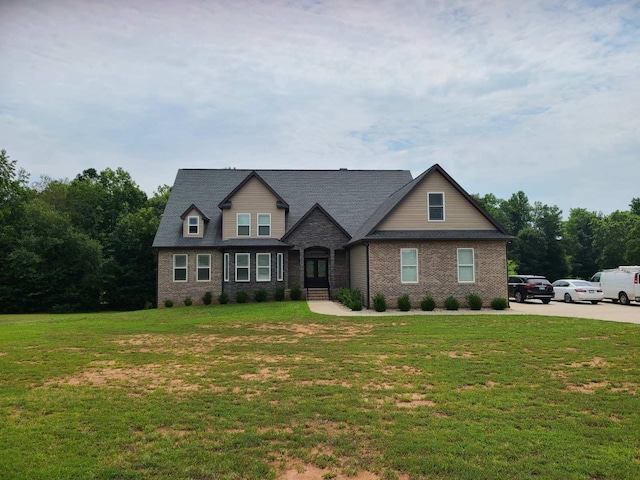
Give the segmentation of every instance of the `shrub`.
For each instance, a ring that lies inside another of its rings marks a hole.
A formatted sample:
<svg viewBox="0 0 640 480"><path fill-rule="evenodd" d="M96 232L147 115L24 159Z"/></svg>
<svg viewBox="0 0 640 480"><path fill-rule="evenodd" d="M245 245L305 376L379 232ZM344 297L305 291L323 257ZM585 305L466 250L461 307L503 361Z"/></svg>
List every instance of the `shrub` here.
<svg viewBox="0 0 640 480"><path fill-rule="evenodd" d="M219 304L227 304L229 300L229 296L227 293L223 292L218 296L218 300Z"/></svg>
<svg viewBox="0 0 640 480"><path fill-rule="evenodd" d="M188 295L184 300L184 305L186 306L190 306L192 305L192 301L190 297Z"/></svg>
<svg viewBox="0 0 640 480"><path fill-rule="evenodd" d="M254 291L254 300L257 302L262 302L266 300L267 298L267 292L263 289L261 288Z"/></svg>
<svg viewBox="0 0 640 480"><path fill-rule="evenodd" d="M350 306L351 310L354 311L361 311L362 309L362 302L360 298L356 298L358 299L353 300Z"/></svg>
<svg viewBox="0 0 640 480"><path fill-rule="evenodd" d="M170 299L165 299L164 301L164 305L166 308L170 308L174 305L172 300Z"/></svg>
<svg viewBox="0 0 640 480"><path fill-rule="evenodd" d="M296 301L301 299L301 290L299 286L295 286L291 288L290 293L290 299Z"/></svg>
<svg viewBox="0 0 640 480"><path fill-rule="evenodd" d="M285 288L281 286L277 287L276 288L274 294L274 298L276 301L280 301L284 300L285 296Z"/></svg>
<svg viewBox="0 0 640 480"><path fill-rule="evenodd" d="M459 308L459 301L452 296L450 296L445 299L444 305L446 310L458 310Z"/></svg>
<svg viewBox="0 0 640 480"><path fill-rule="evenodd" d="M336 293L336 298L343 304L352 310L358 311L362 309L362 304L361 295L359 290L354 290L347 288L340 288Z"/></svg>
<svg viewBox="0 0 640 480"><path fill-rule="evenodd" d="M467 298L467 302L470 309L473 310L481 310L483 304L482 300L478 295L474 294L470 294Z"/></svg>
<svg viewBox="0 0 640 480"><path fill-rule="evenodd" d="M145 301L144 308L146 310L153 309L153 303L149 301L147 301L146 303Z"/></svg>
<svg viewBox="0 0 640 480"><path fill-rule="evenodd" d="M496 297L498 298L494 298L491 302L491 305L492 309L497 310L503 310L507 308L508 306L508 302L506 298L500 297Z"/></svg>
<svg viewBox="0 0 640 480"><path fill-rule="evenodd" d="M436 308L436 303L434 299L429 295L425 295L421 302L421 309L424 311L432 311Z"/></svg>
<svg viewBox="0 0 640 480"><path fill-rule="evenodd" d="M206 291L202 298L203 305L210 305L212 301L212 292L210 291Z"/></svg>
<svg viewBox="0 0 640 480"><path fill-rule="evenodd" d="M246 303L248 299L248 295L247 292L243 291L238 291L235 296L236 303Z"/></svg>
<svg viewBox="0 0 640 480"><path fill-rule="evenodd" d="M410 299L408 294L404 294L399 297L397 301L398 307L400 311L408 311L412 308L411 307Z"/></svg>
<svg viewBox="0 0 640 480"><path fill-rule="evenodd" d="M385 298L383 294L379 293L374 296L373 301L374 310L378 312L382 312L386 311L387 307Z"/></svg>

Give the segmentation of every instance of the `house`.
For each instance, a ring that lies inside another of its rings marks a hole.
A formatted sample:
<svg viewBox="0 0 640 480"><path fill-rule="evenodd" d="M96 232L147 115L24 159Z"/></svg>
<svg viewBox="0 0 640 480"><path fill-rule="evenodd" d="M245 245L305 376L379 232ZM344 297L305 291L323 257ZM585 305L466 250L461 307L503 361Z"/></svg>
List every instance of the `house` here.
<svg viewBox="0 0 640 480"><path fill-rule="evenodd" d="M306 294L320 291L333 298L338 288L347 287L360 290L365 306L370 307L374 295L382 292L390 303L406 292L416 307L427 292L441 305L447 296L455 296L464 305L469 294L476 293L487 303L495 297L507 297L507 273L506 244L513 238L460 186L437 163L415 179L407 170L276 170L184 169L179 170L153 244L158 253L158 301L161 306L166 298L179 305L186 296L198 304L206 291L212 292L214 299L224 291L232 301L239 290L250 295L257 289L265 289L271 297L277 287L291 288L297 286Z"/></svg>

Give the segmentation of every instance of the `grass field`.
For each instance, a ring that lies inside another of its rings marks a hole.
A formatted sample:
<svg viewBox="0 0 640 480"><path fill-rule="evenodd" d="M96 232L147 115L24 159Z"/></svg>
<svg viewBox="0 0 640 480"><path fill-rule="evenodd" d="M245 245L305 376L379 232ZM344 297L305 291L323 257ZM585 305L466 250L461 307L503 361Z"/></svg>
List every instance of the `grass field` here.
<svg viewBox="0 0 640 480"><path fill-rule="evenodd" d="M640 479L640 325L567 318L499 315L368 317L331 317L312 314L303 301L92 314L0 316L0 479L9 479L398 479Z"/></svg>

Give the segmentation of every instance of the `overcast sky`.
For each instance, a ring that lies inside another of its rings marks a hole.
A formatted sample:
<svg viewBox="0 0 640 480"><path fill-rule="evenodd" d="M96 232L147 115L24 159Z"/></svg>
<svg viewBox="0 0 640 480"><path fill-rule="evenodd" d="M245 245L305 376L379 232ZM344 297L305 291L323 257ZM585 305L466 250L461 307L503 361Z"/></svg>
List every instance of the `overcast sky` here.
<svg viewBox="0 0 640 480"><path fill-rule="evenodd" d="M559 206L567 217L571 208L582 207L596 211L628 210L629 200L640 195L640 1L483 1L255 0L170 0L0 0L0 145L35 181L41 175L71 179L87 168L123 167L149 195L161 184L172 184L178 168L410 169L414 177L437 162L470 193L492 193L503 199L522 189L531 200Z"/></svg>

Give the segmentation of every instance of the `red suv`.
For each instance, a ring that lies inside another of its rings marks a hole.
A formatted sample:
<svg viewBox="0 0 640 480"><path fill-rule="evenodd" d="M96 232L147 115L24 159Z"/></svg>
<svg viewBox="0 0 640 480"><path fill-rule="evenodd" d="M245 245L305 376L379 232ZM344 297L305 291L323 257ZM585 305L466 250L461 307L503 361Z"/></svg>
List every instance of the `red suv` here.
<svg viewBox="0 0 640 480"><path fill-rule="evenodd" d="M508 282L508 295L516 300L514 301L521 303L528 299L540 299L544 304L548 304L554 296L554 289L550 282L543 276L527 275L514 275L509 277Z"/></svg>

